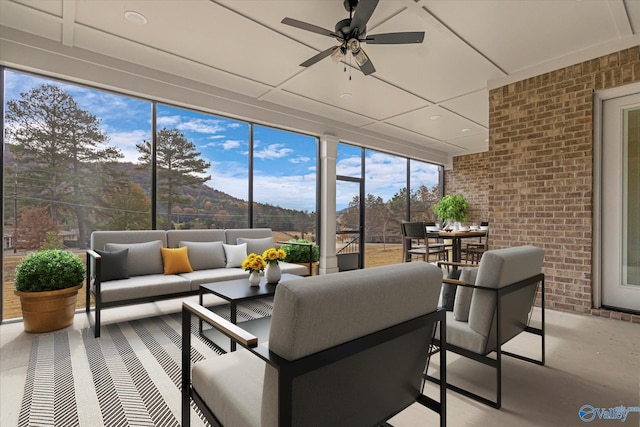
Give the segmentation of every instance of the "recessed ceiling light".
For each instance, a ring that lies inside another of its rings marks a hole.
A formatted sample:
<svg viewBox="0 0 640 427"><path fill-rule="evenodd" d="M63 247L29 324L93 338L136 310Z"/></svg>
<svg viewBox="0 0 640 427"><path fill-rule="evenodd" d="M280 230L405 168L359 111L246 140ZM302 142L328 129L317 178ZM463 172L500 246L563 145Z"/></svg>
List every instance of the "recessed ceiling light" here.
<svg viewBox="0 0 640 427"><path fill-rule="evenodd" d="M432 120L438 120L442 117L439 115L434 115L429 118Z"/></svg>
<svg viewBox="0 0 640 427"><path fill-rule="evenodd" d="M125 17L129 22L140 25L143 25L147 23L147 19L145 16L138 12L134 11L126 11L124 14Z"/></svg>
<svg viewBox="0 0 640 427"><path fill-rule="evenodd" d="M460 130L463 132L468 132L472 130L469 128L464 128Z"/></svg>
<svg viewBox="0 0 640 427"><path fill-rule="evenodd" d="M352 98L352 94L350 93L343 93L339 95L340 99L344 100L348 100Z"/></svg>

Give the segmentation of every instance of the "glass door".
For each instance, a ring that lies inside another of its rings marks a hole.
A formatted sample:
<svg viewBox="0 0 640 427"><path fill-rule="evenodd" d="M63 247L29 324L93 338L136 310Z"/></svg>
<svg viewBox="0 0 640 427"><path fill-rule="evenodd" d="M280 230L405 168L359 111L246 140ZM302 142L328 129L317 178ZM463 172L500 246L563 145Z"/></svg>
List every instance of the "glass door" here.
<svg viewBox="0 0 640 427"><path fill-rule="evenodd" d="M602 164L602 255L602 306L640 312L640 93L603 101Z"/></svg>

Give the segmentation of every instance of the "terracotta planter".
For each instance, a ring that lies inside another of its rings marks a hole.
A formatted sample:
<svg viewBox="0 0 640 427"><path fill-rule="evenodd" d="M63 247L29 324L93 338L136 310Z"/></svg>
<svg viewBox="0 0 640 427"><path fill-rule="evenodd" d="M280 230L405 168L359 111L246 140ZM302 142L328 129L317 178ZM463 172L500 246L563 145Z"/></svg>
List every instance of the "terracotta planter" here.
<svg viewBox="0 0 640 427"><path fill-rule="evenodd" d="M54 331L64 328L72 324L75 312L78 291L82 288L83 284L73 287L59 290L39 292L24 292L14 291L15 295L20 297L23 315L24 325L25 332L39 333Z"/></svg>

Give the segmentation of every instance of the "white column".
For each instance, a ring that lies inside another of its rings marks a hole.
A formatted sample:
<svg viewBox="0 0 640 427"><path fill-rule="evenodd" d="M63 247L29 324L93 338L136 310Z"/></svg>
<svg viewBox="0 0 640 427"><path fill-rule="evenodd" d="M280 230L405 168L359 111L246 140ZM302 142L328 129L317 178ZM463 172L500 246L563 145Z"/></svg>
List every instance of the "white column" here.
<svg viewBox="0 0 640 427"><path fill-rule="evenodd" d="M320 211L321 225L321 229L318 243L320 247L320 261L319 274L325 274L338 272L336 252L336 169L337 149L338 139L332 135L324 135L320 138L321 176L321 207Z"/></svg>

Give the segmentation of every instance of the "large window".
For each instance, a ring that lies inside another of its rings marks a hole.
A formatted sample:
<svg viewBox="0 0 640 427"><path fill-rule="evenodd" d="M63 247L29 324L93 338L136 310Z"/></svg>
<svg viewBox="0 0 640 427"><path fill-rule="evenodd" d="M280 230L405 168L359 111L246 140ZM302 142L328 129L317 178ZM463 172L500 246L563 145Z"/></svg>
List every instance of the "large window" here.
<svg viewBox="0 0 640 427"><path fill-rule="evenodd" d="M315 240L316 218L317 182L316 178L318 143L317 138L261 126L254 126L253 139L253 227L268 227L280 234L274 237L278 240L287 240L291 238L301 238Z"/></svg>
<svg viewBox="0 0 640 427"><path fill-rule="evenodd" d="M13 294L13 270L25 253L49 247L65 247L84 257L93 230L271 227L279 233L277 240L299 237L316 240L316 186L317 138L258 126L247 123L12 71L3 70L4 127L3 192L3 318L20 317L20 307ZM84 304L84 298L78 298L79 307Z"/></svg>

